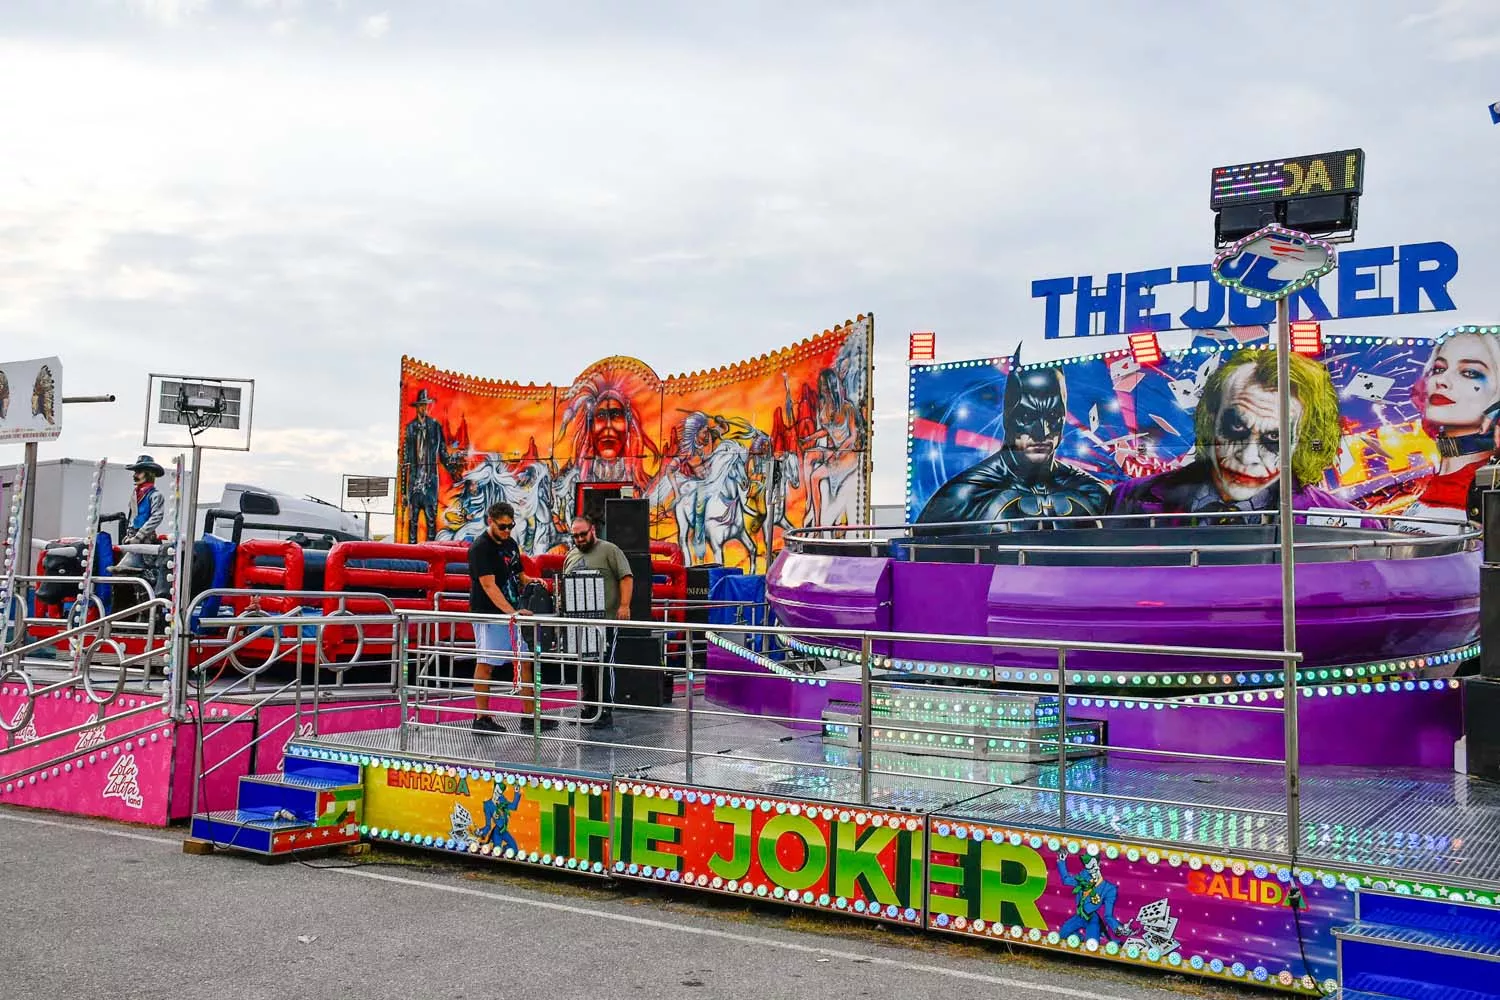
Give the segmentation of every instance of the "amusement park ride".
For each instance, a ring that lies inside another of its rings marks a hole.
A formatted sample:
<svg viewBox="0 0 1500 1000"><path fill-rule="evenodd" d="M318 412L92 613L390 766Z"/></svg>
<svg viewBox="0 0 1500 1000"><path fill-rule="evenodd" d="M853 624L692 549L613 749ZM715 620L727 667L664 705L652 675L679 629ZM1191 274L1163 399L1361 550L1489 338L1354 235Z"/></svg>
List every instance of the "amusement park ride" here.
<svg viewBox="0 0 1500 1000"><path fill-rule="evenodd" d="M189 820L188 848L278 855L368 842L548 868L590 878L655 882L1309 995L1499 998L1488 972L1500 953L1500 491L1483 492L1483 512L1355 506L1313 487L1301 460L1308 427L1357 425L1341 410L1314 421L1310 358L1375 359L1386 346L1295 326L1288 301L1335 267L1335 243L1354 238L1364 159L1358 150L1215 169L1215 282L1278 307L1270 369L1264 427L1198 422L1275 471L1259 502L1124 510L1119 499L1156 496L1129 473L1108 490L1087 471L1110 437L1097 407L1076 418L1077 389L1097 365L1107 401L1129 398L1146 413L1145 369L1172 385L1219 365L1225 372L1160 396L1184 412L1235 381L1218 347L1163 350L1152 329L1125 329L1130 348L1048 364L989 359L912 368L912 480L946 446L997 450L939 472L920 498L987 495L1001 515L949 519L908 508L907 524L871 527L869 516L771 530L782 546L763 576L695 564L679 542L645 537L640 496L574 496L570 509L595 511L650 585L630 621L607 624L591 571L565 572L564 547L525 555L534 615L508 618L544 686L537 703L497 680L503 734L474 730L474 623L468 610L467 541L375 542L284 525L269 539L253 510L210 509L196 539L193 483L203 447L248 447L252 385L153 375L146 444L192 449L176 462L159 545L122 546L101 530L97 481L84 532L27 554L25 474L16 485L0 587L0 802L160 824ZM923 410L923 378L949 397L948 375L1004 379L1005 415L978 429L945 424ZM1439 341L1409 338L1358 404L1390 421L1413 419L1388 394L1451 338L1500 337L1500 327L1460 327ZM1029 453L1046 431L1081 464L997 487L1015 434ZM1189 446L1160 477L1219 461ZM824 416L839 420L839 389L819 374ZM1111 505L1064 516L1056 507L1108 494ZM1037 408L1049 385L1069 430ZM1442 458L1473 447L1450 437L1430 446ZM126 576L115 568L133 553L148 569Z"/></svg>

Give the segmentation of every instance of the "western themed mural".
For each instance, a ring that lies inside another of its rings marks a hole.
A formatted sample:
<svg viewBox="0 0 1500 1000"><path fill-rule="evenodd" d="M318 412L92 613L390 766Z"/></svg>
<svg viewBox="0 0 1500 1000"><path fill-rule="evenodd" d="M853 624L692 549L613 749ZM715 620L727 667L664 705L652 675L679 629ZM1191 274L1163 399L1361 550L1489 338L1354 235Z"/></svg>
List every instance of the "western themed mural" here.
<svg viewBox="0 0 1500 1000"><path fill-rule="evenodd" d="M521 384L442 371L409 357L402 360L396 537L402 541L469 539L483 531L483 512L495 501L508 500L517 510L517 539L526 553L539 554L564 546L581 484L616 484L650 501L653 539L679 543L689 563L718 563L764 572L788 528L861 523L868 518L871 409L870 367L874 317L864 316L790 347L722 369L661 378L644 362L628 357L608 357L589 366L568 386Z"/></svg>
<svg viewBox="0 0 1500 1000"><path fill-rule="evenodd" d="M1277 362L1264 327L1204 333L1186 350L1165 354L1158 363L1142 365L1130 353L1098 354L1046 364L1027 363L1020 348L1009 357L912 367L910 378L907 519L918 523L989 522L996 531L1013 519L1085 515L1274 510L1278 505ZM1495 457L1500 395L1500 327L1461 327L1437 338L1326 337L1318 355L1291 354L1294 506L1412 515L1394 526L1416 526L1415 518L1463 521L1476 471Z"/></svg>

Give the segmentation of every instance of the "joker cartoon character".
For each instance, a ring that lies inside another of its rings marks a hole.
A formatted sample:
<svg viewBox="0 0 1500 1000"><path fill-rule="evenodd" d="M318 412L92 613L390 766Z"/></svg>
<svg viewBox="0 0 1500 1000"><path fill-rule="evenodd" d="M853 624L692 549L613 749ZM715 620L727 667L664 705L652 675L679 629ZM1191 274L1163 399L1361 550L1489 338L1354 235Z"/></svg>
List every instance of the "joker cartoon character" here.
<svg viewBox="0 0 1500 1000"><path fill-rule="evenodd" d="M1105 930L1116 939L1123 941L1135 932L1130 923L1117 920L1113 913L1119 892L1116 884L1103 880L1099 859L1095 857L1085 857L1082 871L1076 875L1070 873L1068 855L1059 852L1056 863L1062 883L1073 889L1076 911L1057 931L1063 940L1077 933L1085 940L1098 941Z"/></svg>
<svg viewBox="0 0 1500 1000"><path fill-rule="evenodd" d="M1277 359L1274 350L1248 349L1237 352L1208 377L1194 415L1196 446L1195 459L1180 468L1120 484L1111 497L1110 514L1277 510L1279 502L1278 480L1281 444L1278 431ZM1358 509L1315 485L1337 458L1340 430L1337 393L1324 366L1302 355L1291 354L1288 360L1292 383L1291 418L1295 509L1321 508Z"/></svg>
<svg viewBox="0 0 1500 1000"><path fill-rule="evenodd" d="M514 789L513 794L508 798L504 793L504 783L497 779L494 783L492 797L483 804L485 823L474 835L482 843L489 843L497 849L507 848L519 852L519 847L507 827L512 812L520 806L521 794L519 788Z"/></svg>
<svg viewBox="0 0 1500 1000"><path fill-rule="evenodd" d="M1056 460L1067 418L1067 392L1061 369L1053 367L1021 371L1018 348L1005 384L1002 414L1004 447L950 479L931 496L918 519L918 523L993 522L1007 519L1069 517L1102 513L1109 498L1106 486L1091 475ZM1004 526L992 526L992 530L1005 530Z"/></svg>

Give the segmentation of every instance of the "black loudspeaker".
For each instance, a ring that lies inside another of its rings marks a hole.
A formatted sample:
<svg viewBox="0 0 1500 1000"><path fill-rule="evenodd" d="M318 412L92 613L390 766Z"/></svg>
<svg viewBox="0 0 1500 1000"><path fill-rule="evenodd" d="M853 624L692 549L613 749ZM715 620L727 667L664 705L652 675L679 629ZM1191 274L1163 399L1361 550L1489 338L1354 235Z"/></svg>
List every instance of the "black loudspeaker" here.
<svg viewBox="0 0 1500 1000"><path fill-rule="evenodd" d="M1470 677L1463 680L1464 721L1466 741L1467 774L1491 780L1500 780L1500 679L1488 677Z"/></svg>
<svg viewBox="0 0 1500 1000"><path fill-rule="evenodd" d="M620 628L615 647L615 702L624 705L662 706L666 702L667 674L659 668L661 661L661 646L656 636L643 630Z"/></svg>
<svg viewBox="0 0 1500 1000"><path fill-rule="evenodd" d="M579 514L588 518L598 527L600 535L604 536L604 527L606 516L606 504L609 499L620 497L626 487L622 484L603 484L594 483L579 485L574 508Z"/></svg>
<svg viewBox="0 0 1500 1000"><path fill-rule="evenodd" d="M709 620L709 608L705 605L708 600L713 577L711 571L722 568L719 564L704 564L686 567L686 597L689 602L704 602L691 604L687 609L685 616L688 621L699 624L707 624Z"/></svg>
<svg viewBox="0 0 1500 1000"><path fill-rule="evenodd" d="M1480 673L1487 677L1500 678L1500 565L1491 565L1487 561L1480 569Z"/></svg>
<svg viewBox="0 0 1500 1000"><path fill-rule="evenodd" d="M1500 490L1486 490L1481 495L1483 538L1483 563L1500 565Z"/></svg>
<svg viewBox="0 0 1500 1000"><path fill-rule="evenodd" d="M649 555L649 501L645 499L610 498L605 501L605 516L600 535L617 546L627 555Z"/></svg>
<svg viewBox="0 0 1500 1000"><path fill-rule="evenodd" d="M631 551L627 549L625 555L631 569L633 582L630 612L630 617L635 620L648 621L652 619L652 591L653 571L649 554Z"/></svg>

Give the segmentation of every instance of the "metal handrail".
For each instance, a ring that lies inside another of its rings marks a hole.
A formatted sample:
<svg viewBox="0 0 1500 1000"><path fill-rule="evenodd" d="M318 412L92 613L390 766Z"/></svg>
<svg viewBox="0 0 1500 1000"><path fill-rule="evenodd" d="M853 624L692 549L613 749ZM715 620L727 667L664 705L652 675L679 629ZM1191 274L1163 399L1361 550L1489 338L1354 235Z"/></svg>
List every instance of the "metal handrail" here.
<svg viewBox="0 0 1500 1000"><path fill-rule="evenodd" d="M37 641L0 652L0 667L8 660L15 661L33 651L57 645L61 641L113 623L125 617L138 615L147 608L160 607L170 609L171 603L167 598L157 597L126 609L114 612L96 619L90 619L78 625L69 627L60 632Z"/></svg>
<svg viewBox="0 0 1500 1000"><path fill-rule="evenodd" d="M1263 525L1275 525L1280 517L1277 510L1233 510L1172 513L1149 513L1022 517L981 520L907 523L899 525L831 525L808 526L787 530L784 536L787 543L808 541L812 536L829 535L836 537L818 544L863 541L844 537L856 531L888 535L940 529L958 529L979 533L991 526L1005 527L1005 534L1017 525L1063 524L1070 526L1086 523L1125 522L1127 526L1157 527L1159 522L1177 523L1183 521L1221 522L1225 520L1258 521ZM1294 517L1337 517L1348 519L1435 525L1450 528L1462 522L1475 535L1481 528L1476 522L1451 520L1420 515L1380 513L1327 507L1295 508ZM1200 526L1216 526L1209 522Z"/></svg>
<svg viewBox="0 0 1500 1000"><path fill-rule="evenodd" d="M1252 650L1204 647L1099 642L1062 639L1055 640L999 636L975 636L926 633L733 624L716 628L738 634L800 637L813 634L823 638L859 640L865 637L881 642L922 642L970 646L986 646L1130 654L1196 656L1230 659L1300 662L1303 658L1300 652L1287 653L1279 650ZM495 615L398 609L396 613L399 618L426 621L514 621L518 624L561 625L613 625L651 632L693 630L716 631L715 627L699 623L663 622L641 619L622 620L573 618L538 615ZM278 618L257 619L265 624L277 624Z"/></svg>

